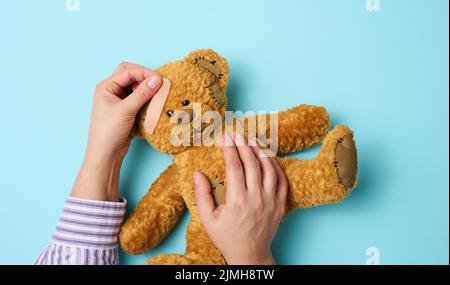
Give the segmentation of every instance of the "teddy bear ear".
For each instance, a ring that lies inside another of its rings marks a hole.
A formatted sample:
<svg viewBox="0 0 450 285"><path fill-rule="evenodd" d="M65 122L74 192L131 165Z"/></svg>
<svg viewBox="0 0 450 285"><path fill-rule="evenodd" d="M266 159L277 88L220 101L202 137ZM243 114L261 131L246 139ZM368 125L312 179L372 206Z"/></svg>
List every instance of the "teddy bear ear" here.
<svg viewBox="0 0 450 285"><path fill-rule="evenodd" d="M228 81L228 65L226 60L220 56L214 51L210 49L200 49L202 50L197 50L189 53L185 58L185 60L201 67L207 70L212 73L216 76L216 80L221 90L225 92Z"/></svg>

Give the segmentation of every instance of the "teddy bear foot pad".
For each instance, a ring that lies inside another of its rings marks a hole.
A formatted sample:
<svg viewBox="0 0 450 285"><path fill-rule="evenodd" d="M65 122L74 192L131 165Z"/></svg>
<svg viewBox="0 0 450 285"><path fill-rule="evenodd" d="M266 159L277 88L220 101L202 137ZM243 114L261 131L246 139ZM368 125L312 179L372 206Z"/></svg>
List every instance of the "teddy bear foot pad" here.
<svg viewBox="0 0 450 285"><path fill-rule="evenodd" d="M347 188L352 188L355 182L357 171L357 153L355 144L353 140L352 136L345 136L337 140L338 142L336 146L336 158L335 165L339 179L340 184L344 185Z"/></svg>

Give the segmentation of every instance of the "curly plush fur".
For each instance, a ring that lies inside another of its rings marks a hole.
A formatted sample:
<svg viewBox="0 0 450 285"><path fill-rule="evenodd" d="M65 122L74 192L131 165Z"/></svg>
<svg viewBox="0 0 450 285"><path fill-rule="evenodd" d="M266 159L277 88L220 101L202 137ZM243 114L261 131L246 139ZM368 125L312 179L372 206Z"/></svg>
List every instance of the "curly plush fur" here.
<svg viewBox="0 0 450 285"><path fill-rule="evenodd" d="M187 206L191 214L191 218L186 235L187 245L185 254L161 254L149 259L147 264L226 264L225 260L210 240L200 221L198 209L194 201L194 185L192 175L193 171L201 171L208 177L213 185L219 183L225 186L225 167L221 148L216 146L206 147L173 146L169 141L170 133L174 126L170 121L170 111L184 110L189 111L193 102L201 103L202 112L211 110L217 111L223 116L226 109L226 88L228 81L228 67L226 61L212 50L199 50L190 53L185 59L162 66L156 71L171 81L171 88L159 122L153 134L145 133L144 124L146 106L141 111L137 120L137 131L158 151L174 155L173 164L161 174L128 218L120 233L120 242L123 249L130 254L140 254L153 248L169 233ZM297 208L306 208L341 201L354 189L357 179L357 166L356 151L352 131L344 126L337 126L329 132L329 116L323 107L300 105L289 110L278 113L278 154L286 154L303 150L323 141L320 153L315 159L301 160L285 157L275 157L284 171L289 183L289 192L286 204L286 214ZM191 104L186 104L187 99Z"/></svg>

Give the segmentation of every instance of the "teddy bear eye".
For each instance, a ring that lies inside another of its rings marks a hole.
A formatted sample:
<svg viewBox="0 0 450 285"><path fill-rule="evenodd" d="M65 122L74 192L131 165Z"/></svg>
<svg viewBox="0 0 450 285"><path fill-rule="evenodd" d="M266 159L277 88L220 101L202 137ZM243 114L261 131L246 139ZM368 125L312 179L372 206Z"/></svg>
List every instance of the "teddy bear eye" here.
<svg viewBox="0 0 450 285"><path fill-rule="evenodd" d="M170 117L172 117L174 113L174 111L173 110L169 110L165 113Z"/></svg>
<svg viewBox="0 0 450 285"><path fill-rule="evenodd" d="M188 106L190 103L190 101L188 100L186 100L182 102L183 106Z"/></svg>

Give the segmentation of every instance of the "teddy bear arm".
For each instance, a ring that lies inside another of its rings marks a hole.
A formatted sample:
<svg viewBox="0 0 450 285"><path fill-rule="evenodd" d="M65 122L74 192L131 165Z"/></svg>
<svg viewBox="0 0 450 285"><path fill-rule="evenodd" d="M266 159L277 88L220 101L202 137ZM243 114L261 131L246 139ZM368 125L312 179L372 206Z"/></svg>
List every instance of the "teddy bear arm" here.
<svg viewBox="0 0 450 285"><path fill-rule="evenodd" d="M141 200L123 225L119 236L121 247L127 252L131 254L139 254L148 251L157 245L171 230L181 216L185 206L184 200L180 194L178 185L173 177L177 177L177 172L174 165L167 168L153 184L145 196Z"/></svg>
<svg viewBox="0 0 450 285"><path fill-rule="evenodd" d="M244 132L249 137L254 133L258 132L260 123L265 121L265 125L261 127L264 131L267 138L271 137L275 135L275 130L273 122L276 120L278 127L277 131L278 141L278 154L286 154L301 151L321 142L329 130L330 124L329 116L325 108L317 106L305 105L300 105L293 108L277 113L277 117L270 117L274 114L264 114L257 117L250 117L245 119L244 126ZM252 118L255 122L251 124L248 123ZM253 124L257 126L250 129Z"/></svg>
<svg viewBox="0 0 450 285"><path fill-rule="evenodd" d="M301 160L289 157L275 157L285 174L289 185L287 203L286 201L287 212L299 208L307 208L332 203L340 202L352 192L357 183L358 174L357 153L356 146L353 137L353 133L347 126L336 126L333 130L328 133L323 141L319 155L315 158L306 160Z"/></svg>

